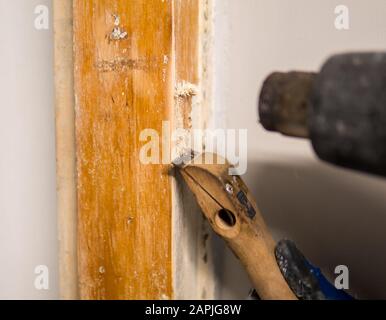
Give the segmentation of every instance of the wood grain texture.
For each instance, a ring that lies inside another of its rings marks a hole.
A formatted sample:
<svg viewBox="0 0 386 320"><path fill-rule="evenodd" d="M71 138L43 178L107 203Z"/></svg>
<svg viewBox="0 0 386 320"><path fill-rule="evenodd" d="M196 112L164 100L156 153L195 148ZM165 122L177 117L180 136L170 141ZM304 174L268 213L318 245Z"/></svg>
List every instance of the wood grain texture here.
<svg viewBox="0 0 386 320"><path fill-rule="evenodd" d="M147 127L161 132L162 120L170 120L173 101L170 58L172 53L172 2L159 0L87 0L74 0L75 82L76 104L76 129L78 184L78 245L80 296L84 299L166 299L172 297L171 246L171 184L167 165L143 165L139 160L139 150L144 143L139 141L139 133ZM119 16L121 32L127 32L127 36L115 41L110 37L115 21L114 15Z"/></svg>
<svg viewBox="0 0 386 320"><path fill-rule="evenodd" d="M57 169L57 204L59 244L59 267L60 297L63 299L76 299L78 295L77 260L76 238L77 218L76 186L75 113L74 107L75 103L74 95L73 62L73 36L72 23L73 21L72 0L54 0L53 4L54 14L54 46L55 68L55 95L56 117L56 147Z"/></svg>
<svg viewBox="0 0 386 320"><path fill-rule="evenodd" d="M175 42L174 42L176 66L176 75L177 81L184 80L189 81L193 83L197 83L199 78L199 70L197 65L199 52L198 44L199 30L199 12L200 8L199 4L200 0L176 0L173 2L174 26Z"/></svg>
<svg viewBox="0 0 386 320"><path fill-rule="evenodd" d="M199 0L174 0L173 5L174 55L175 71L175 86L180 87L184 85L193 85L198 87L199 83L199 67L198 63L199 55L198 41L199 33ZM176 121L175 128L192 129L192 113L193 101L198 93L193 93L195 94L182 96L177 94L175 96L174 118Z"/></svg>

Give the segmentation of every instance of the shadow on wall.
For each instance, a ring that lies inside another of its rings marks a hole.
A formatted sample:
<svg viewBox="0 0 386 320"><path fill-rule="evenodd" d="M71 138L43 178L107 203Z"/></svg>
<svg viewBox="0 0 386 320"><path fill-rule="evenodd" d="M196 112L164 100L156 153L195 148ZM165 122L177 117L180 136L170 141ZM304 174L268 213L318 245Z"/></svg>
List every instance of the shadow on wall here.
<svg viewBox="0 0 386 320"><path fill-rule="evenodd" d="M260 159L249 165L246 181L257 201L260 210L277 239L285 237L294 240L308 259L321 268L330 279L334 279L334 270L337 265L347 265L350 272L350 292L359 298L386 298L384 287L386 283L386 258L383 253L386 245L386 179L368 176L342 169L336 168L318 161L299 158L284 162ZM251 286L237 259L228 250L222 253L221 259L227 260L224 267L235 276L223 279L223 298L244 298Z"/></svg>

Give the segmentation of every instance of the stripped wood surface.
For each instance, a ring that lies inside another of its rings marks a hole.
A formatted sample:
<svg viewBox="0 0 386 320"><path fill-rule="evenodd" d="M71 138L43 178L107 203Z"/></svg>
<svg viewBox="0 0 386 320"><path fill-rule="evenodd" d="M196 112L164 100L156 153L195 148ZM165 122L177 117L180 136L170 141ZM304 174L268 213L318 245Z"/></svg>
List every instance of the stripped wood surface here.
<svg viewBox="0 0 386 320"><path fill-rule="evenodd" d="M78 266L80 297L84 299L192 299L215 298L215 281L210 233L191 194L181 182L171 177L169 164L143 164L140 160L140 150L146 142L139 139L143 129L157 130L161 142L163 121L170 121L169 129L185 129L204 128L211 104L210 93L209 51L211 0L116 0L112 1L102 0L86 1L74 0L74 36L75 68L76 124L78 187ZM160 156L160 160L168 153L167 158L177 156L185 147L183 139L181 144L170 145ZM190 94L180 94L179 87L184 93L184 85L191 89Z"/></svg>
<svg viewBox="0 0 386 320"><path fill-rule="evenodd" d="M171 61L172 49L172 2L157 0L89 0L74 0L74 7L76 125L78 188L78 245L80 296L84 299L167 299L173 296L172 284L171 239L171 179L168 173L169 166L160 164L148 165L142 164L139 158L140 150L144 143L139 140L140 132L148 127L161 132L162 120L170 120L173 101L173 93Z"/></svg>

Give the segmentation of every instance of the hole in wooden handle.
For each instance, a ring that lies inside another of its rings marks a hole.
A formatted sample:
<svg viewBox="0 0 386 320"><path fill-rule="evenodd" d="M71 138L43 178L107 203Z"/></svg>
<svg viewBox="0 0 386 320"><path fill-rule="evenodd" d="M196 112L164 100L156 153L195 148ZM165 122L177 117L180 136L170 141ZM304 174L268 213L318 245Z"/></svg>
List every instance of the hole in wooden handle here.
<svg viewBox="0 0 386 320"><path fill-rule="evenodd" d="M215 218L216 223L219 228L225 229L229 229L235 226L236 222L236 218L234 214L230 211L226 209L221 209L217 214Z"/></svg>

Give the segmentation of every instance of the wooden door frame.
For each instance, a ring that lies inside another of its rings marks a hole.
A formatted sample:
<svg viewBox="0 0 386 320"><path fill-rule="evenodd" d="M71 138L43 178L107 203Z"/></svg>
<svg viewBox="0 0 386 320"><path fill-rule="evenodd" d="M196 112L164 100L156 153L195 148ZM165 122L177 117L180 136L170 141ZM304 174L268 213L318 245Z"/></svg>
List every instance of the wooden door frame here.
<svg viewBox="0 0 386 320"><path fill-rule="evenodd" d="M151 123L160 128L162 120L169 120L173 129L206 128L212 110L211 83L212 0L158 0L114 1L94 0L86 3L82 0L54 0L56 105L57 115L58 206L60 250L60 279L61 297L65 299L189 299L210 299L216 297L216 280L211 249L211 234L190 194L173 175L164 175L171 167L165 164L157 169L141 166L140 172L131 168L139 156L127 154L129 146L118 139L119 134L133 135L131 144L135 147L139 132L130 130L123 122L124 116L133 126L133 120L139 126ZM113 143L131 160L113 170L131 172L115 184L105 172L117 161L117 154L108 148ZM117 197L118 191L133 186L133 180L165 188L154 199L147 197L144 190L122 191L122 197ZM127 197L137 198L141 193L149 204L138 203L134 210L141 210L141 217L137 211L125 220L128 226L123 227L123 208L133 208L127 202ZM159 104L164 116L140 112L141 108L150 108L148 101ZM162 220L153 220L151 211L157 212L166 193L171 202L162 208ZM130 120L129 105L123 101L131 101L136 107L138 118ZM162 248L157 241L165 241L168 248L161 257L153 252ZM186 84L196 91L191 95L181 94L181 89ZM106 93L110 94L116 109L107 106ZM129 248L129 241L143 243L143 247ZM149 259L156 260L150 272L154 275L149 277ZM184 147L175 145L175 157ZM138 274L126 274L127 270L135 270ZM120 31L111 36L111 32L117 27ZM139 79L148 80L145 84L138 83ZM104 160L105 167L101 167L99 160ZM148 37L148 41L140 41L143 36ZM134 264L134 268L127 268L128 263ZM149 65L149 57L154 57L153 62ZM123 91L125 99L118 97ZM146 87L147 83L158 88ZM154 19L158 25L150 25ZM98 153L106 155L100 159ZM129 82L133 85L119 85ZM95 104L88 104L93 98ZM146 231L146 238L140 235ZM105 245L109 240L115 243Z"/></svg>

